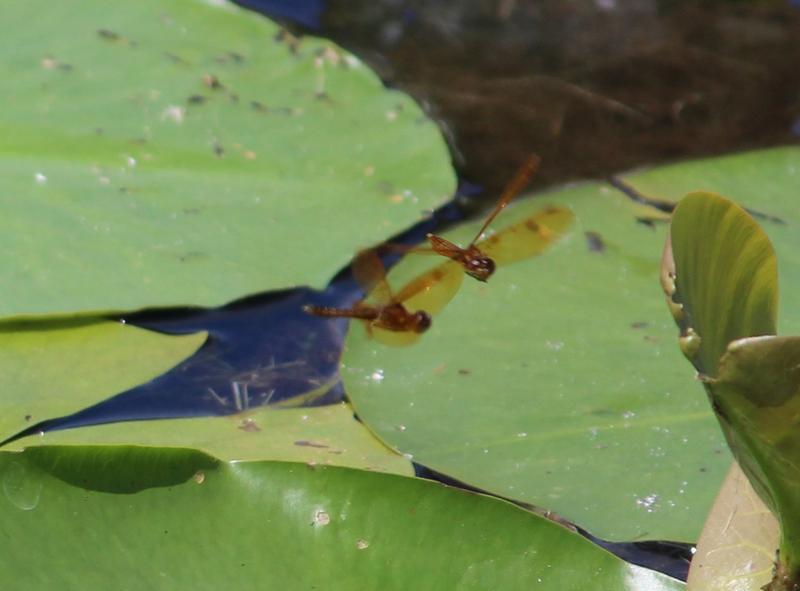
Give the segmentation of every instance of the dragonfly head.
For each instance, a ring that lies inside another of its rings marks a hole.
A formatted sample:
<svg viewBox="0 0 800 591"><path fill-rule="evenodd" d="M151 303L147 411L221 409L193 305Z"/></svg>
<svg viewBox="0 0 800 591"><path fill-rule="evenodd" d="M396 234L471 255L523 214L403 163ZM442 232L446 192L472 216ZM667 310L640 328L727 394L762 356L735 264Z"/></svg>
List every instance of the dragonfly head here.
<svg viewBox="0 0 800 591"><path fill-rule="evenodd" d="M430 328L431 324L431 316L426 312L422 310L415 312L413 316L414 320L413 330L417 333L422 333L426 331Z"/></svg>
<svg viewBox="0 0 800 591"><path fill-rule="evenodd" d="M495 272L495 264L493 260L486 256L477 256L475 257L470 257L466 262L466 273L477 280L484 282Z"/></svg>

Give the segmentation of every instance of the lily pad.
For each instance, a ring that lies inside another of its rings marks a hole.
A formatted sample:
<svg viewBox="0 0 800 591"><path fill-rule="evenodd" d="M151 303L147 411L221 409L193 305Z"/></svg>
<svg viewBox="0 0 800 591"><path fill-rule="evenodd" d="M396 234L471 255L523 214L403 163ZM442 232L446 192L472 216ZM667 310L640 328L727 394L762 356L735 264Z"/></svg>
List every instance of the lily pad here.
<svg viewBox="0 0 800 591"><path fill-rule="evenodd" d="M5 101L0 121L0 206L15 213L0 219L0 316L131 309L182 304L217 305L246 294L309 283L320 288L359 248L375 243L420 219L421 212L442 203L455 186L446 147L436 127L407 96L385 89L371 71L330 42L308 39L296 46L276 40L277 25L224 1L152 0L115 5L97 0L52 3L36 0L10 6L4 13L2 80L13 80L14 96ZM320 243L309 243L309 234L320 237Z"/></svg>
<svg viewBox="0 0 800 591"><path fill-rule="evenodd" d="M4 536L0 580L6 588L81 590L107 588L184 590L206 588L269 589L288 585L300 589L520 589L533 587L563 591L585 589L588 579L597 589L666 591L682 589L683 583L621 561L573 532L505 502L421 480L340 468L309 468L303 464L259 462L227 464L193 450L95 447L79 448L41 447L20 454L0 453L0 475L4 493L0 498Z"/></svg>
<svg viewBox="0 0 800 591"><path fill-rule="evenodd" d="M45 322L29 321L7 322L0 324L0 398L0 442L41 421L71 414L90 405L156 377L195 352L205 340L207 334L199 333L182 336L169 336L140 329L119 323L87 318L65 319Z"/></svg>
<svg viewBox="0 0 800 591"><path fill-rule="evenodd" d="M500 267L486 285L466 278L457 297L433 320L432 328L411 348L386 347L370 338L357 322L348 333L342 371L346 389L360 418L385 441L423 465L484 490L554 511L602 538L614 540L659 539L695 541L731 460L707 402L698 393L675 344L673 324L663 313L663 298L657 283L666 227L651 222L654 211L598 183L548 193L509 206L495 225L500 230L552 205L570 208L578 219L570 235L540 256ZM408 256L390 278L412 276L432 264L429 257ZM480 223L472 223L444 236L462 244L476 232Z"/></svg>
<svg viewBox="0 0 800 591"><path fill-rule="evenodd" d="M9 451L17 451L31 446L78 445L135 445L161 447L194 448L226 461L276 460L358 468L409 475L413 475L413 469L408 459L390 450L373 437L365 427L353 418L352 409L345 403L322 407L278 410L266 407L234 415L212 417L126 422L49 432L16 440L4 448Z"/></svg>

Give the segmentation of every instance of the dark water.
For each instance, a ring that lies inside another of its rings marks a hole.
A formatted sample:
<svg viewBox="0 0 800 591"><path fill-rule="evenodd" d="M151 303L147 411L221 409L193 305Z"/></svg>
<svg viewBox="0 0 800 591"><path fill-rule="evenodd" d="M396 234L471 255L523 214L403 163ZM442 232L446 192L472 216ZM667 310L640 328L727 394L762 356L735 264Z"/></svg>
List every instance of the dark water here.
<svg viewBox="0 0 800 591"><path fill-rule="evenodd" d="M439 122L448 139L458 173L496 192L530 150L543 156L540 184L608 175L631 167L797 141L800 130L800 7L796 1L664 0L440 0L436 2L391 0L347 0L279 2L240 0L241 4L270 11L283 4L283 14L291 21L293 11L306 10L297 29L317 31L358 54L389 84L410 93Z"/></svg>
<svg viewBox="0 0 800 591"><path fill-rule="evenodd" d="M800 2L594 0L590 1L454 0L433 2L393 0L240 0L240 4L280 19L294 33L310 32L328 37L361 57L389 85L411 94L439 124L448 142L463 194L494 196L529 151L541 154L544 163L536 181L540 186L587 178L602 178L632 167L799 141L800 133ZM161 377L86 411L33 428L60 428L118 420L233 413L252 406L281 402L334 380L345 323L309 318L300 311L303 304L347 305L362 296L345 269L324 294L302 289L251 297L216 310L159 310L127 317L125 321L150 329L177 334L207 329L211 338L198 354ZM688 546L654 542L649 545L610 545L594 540L629 560L684 578L690 554ZM452 206L399 240L416 238L464 215L460 207ZM301 404L322 404L341 399L341 386ZM419 466L420 475L446 480L443 475L433 475Z"/></svg>

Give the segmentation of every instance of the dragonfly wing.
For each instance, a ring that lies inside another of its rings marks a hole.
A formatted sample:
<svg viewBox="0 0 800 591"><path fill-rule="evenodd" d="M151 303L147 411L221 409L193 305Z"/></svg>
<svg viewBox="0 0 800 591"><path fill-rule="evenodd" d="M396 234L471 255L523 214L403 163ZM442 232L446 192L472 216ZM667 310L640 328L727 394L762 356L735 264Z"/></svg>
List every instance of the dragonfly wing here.
<svg viewBox="0 0 800 591"><path fill-rule="evenodd" d="M386 272L385 267L376 252L370 248L359 252L353 261L352 266L353 275L359 285L364 291L366 295L365 299L374 305L387 305L392 299L390 286L386 280Z"/></svg>
<svg viewBox="0 0 800 591"><path fill-rule="evenodd" d="M375 340L385 345L397 347L408 346L417 342L422 335L419 333L411 331L391 331L376 327L372 327L371 335Z"/></svg>
<svg viewBox="0 0 800 591"><path fill-rule="evenodd" d="M541 254L552 244L565 235L574 221L574 213L568 208L551 206L515 224L504 229L476 245L484 254L493 259L496 265L503 265L526 259Z"/></svg>
<svg viewBox="0 0 800 591"><path fill-rule="evenodd" d="M434 234L428 234L427 238L431 245L431 251L437 254L457 261L463 252L462 248L446 239Z"/></svg>
<svg viewBox="0 0 800 591"><path fill-rule="evenodd" d="M538 169L541 161L538 155L532 153L517 171L510 181L504 189L497 203L494 208L486 219L483 225L467 248L475 245L483 233L495 218L522 189L529 184L531 179Z"/></svg>
<svg viewBox="0 0 800 591"><path fill-rule="evenodd" d="M449 261L435 267L407 283L396 295L396 300L402 303L410 311L424 310L430 314L436 314L443 309L456 294L463 280L464 272L460 264L453 261Z"/></svg>

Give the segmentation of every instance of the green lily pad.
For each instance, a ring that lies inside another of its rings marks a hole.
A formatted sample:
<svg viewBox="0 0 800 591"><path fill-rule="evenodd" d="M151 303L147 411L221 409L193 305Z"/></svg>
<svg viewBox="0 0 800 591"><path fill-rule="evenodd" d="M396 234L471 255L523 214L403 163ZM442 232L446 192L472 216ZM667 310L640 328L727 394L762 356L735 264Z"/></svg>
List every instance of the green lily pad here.
<svg viewBox="0 0 800 591"><path fill-rule="evenodd" d="M674 327L663 312L663 299L657 281L666 228L636 222L657 212L597 183L548 193L511 205L497 220L498 231L551 205L570 207L578 220L571 234L540 256L499 268L486 285L465 278L459 294L434 318L432 327L413 347L389 348L370 338L358 323L350 327L341 375L358 415L385 442L426 466L484 490L552 510L603 538L615 540L656 539L695 541L731 460L708 404L698 394L674 341ZM431 264L431 257L409 256L389 278L413 275ZM480 224L472 222L445 236L462 244L470 239Z"/></svg>
<svg viewBox="0 0 800 591"><path fill-rule="evenodd" d="M217 305L246 294L307 284L321 287L358 249L379 241L420 219L421 212L442 203L455 185L448 154L436 127L407 96L385 89L371 71L329 42L307 39L296 48L276 40L277 25L224 1L147 0L119 5L95 0L52 3L37 0L8 7L4 12L2 79L13 81L14 92L0 114L0 205L13 213L0 219L0 316L125 309L182 304ZM309 233L321 241L309 243Z"/></svg>
<svg viewBox="0 0 800 591"><path fill-rule="evenodd" d="M194 353L205 341L206 333L178 336L168 336L113 322L87 318L54 320L46 322L15 321L0 324L0 421L0 441L5 439L41 421L71 414L111 396L145 382L161 374Z"/></svg>
<svg viewBox="0 0 800 591"><path fill-rule="evenodd" d="M227 464L193 450L95 447L79 448L41 447L20 454L0 453L1 508L4 530L0 576L5 588L81 590L109 588L126 589L269 589L287 585L297 589L531 589L584 590L589 579L597 589L666 591L684 588L681 582L624 562L559 525L507 503L422 480L339 468L309 467L301 464L264 462Z"/></svg>
<svg viewBox="0 0 800 591"><path fill-rule="evenodd" d="M17 451L31 446L78 445L134 445L164 447L194 448L225 461L276 460L307 463L311 465L328 465L350 467L408 475L413 475L413 469L408 459L388 449L370 434L368 430L353 417L352 410L345 402L337 405L309 408L275 409L266 407L229 416L126 422L49 432L16 440L4 448L8 451Z"/></svg>

